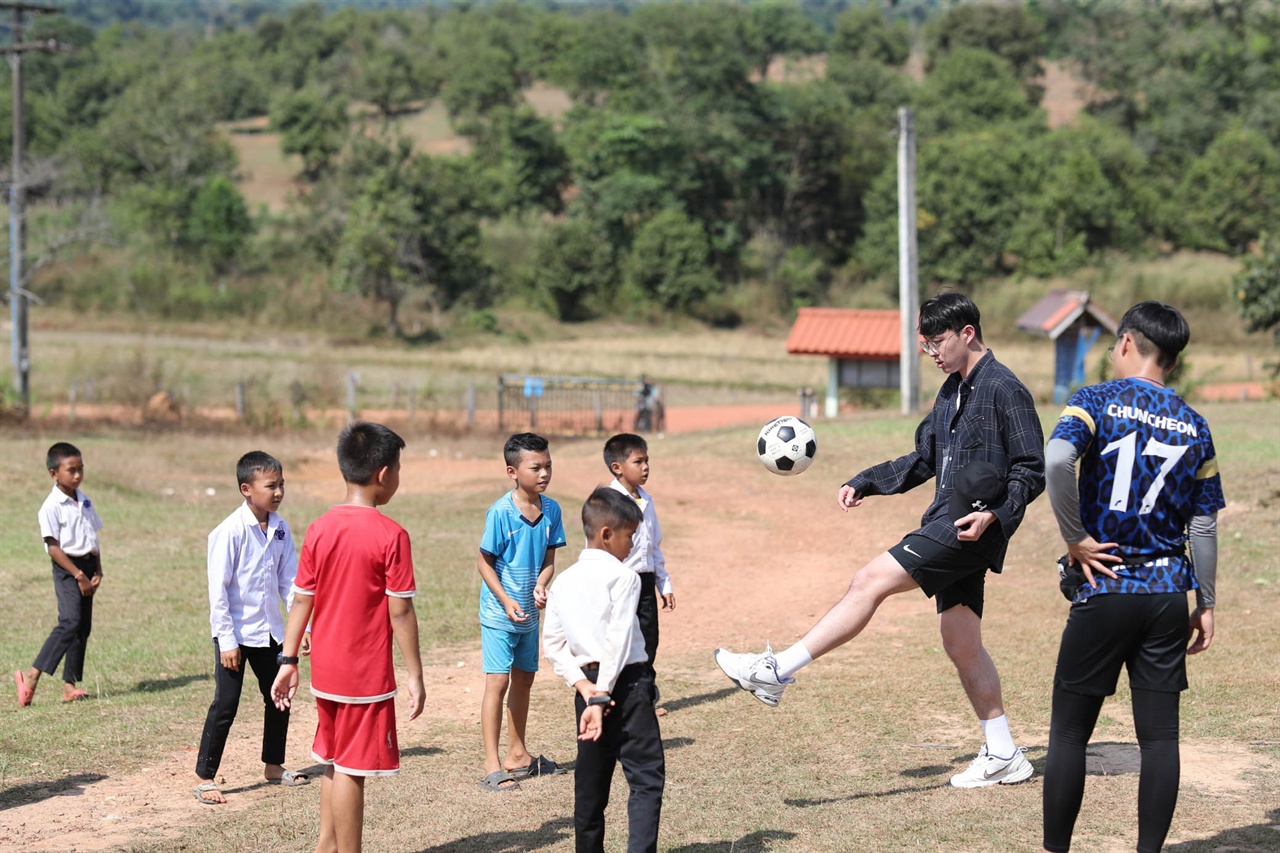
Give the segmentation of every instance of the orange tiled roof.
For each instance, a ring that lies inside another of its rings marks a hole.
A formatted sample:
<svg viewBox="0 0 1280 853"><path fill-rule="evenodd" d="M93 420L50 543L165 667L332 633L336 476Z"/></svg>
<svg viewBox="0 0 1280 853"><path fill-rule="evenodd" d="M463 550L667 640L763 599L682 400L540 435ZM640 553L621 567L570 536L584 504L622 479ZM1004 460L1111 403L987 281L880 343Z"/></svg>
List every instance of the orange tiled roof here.
<svg viewBox="0 0 1280 853"><path fill-rule="evenodd" d="M900 354L899 310L815 308L801 308L786 342L788 352L794 354L814 354L846 359L897 360Z"/></svg>

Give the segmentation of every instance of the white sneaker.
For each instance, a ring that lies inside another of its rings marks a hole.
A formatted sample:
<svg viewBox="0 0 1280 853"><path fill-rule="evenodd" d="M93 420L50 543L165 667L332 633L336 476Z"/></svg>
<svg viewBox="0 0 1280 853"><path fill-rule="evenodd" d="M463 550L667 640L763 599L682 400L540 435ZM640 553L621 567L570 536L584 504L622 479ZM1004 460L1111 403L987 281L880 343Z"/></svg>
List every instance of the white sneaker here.
<svg viewBox="0 0 1280 853"><path fill-rule="evenodd" d="M1011 758L1003 759L990 755L985 743L977 756L965 771L950 778L950 785L960 788L974 788L1000 784L1013 784L1026 780L1033 775L1034 769L1030 762L1025 758L1023 749L1017 749Z"/></svg>
<svg viewBox="0 0 1280 853"><path fill-rule="evenodd" d="M741 653L734 653L724 649L716 649L713 656L724 673L742 689L752 692L755 697L770 707L776 707L786 686L795 682L794 678L780 679L777 672L777 663L769 643L761 654Z"/></svg>

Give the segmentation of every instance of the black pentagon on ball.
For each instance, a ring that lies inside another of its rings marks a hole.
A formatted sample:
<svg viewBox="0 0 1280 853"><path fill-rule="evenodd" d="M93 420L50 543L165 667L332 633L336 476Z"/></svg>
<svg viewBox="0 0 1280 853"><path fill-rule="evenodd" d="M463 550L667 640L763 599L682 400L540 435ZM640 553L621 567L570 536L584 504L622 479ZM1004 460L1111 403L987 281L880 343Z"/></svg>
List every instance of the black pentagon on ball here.
<svg viewBox="0 0 1280 853"><path fill-rule="evenodd" d="M787 456L782 456L774 460L774 463L778 470L783 471L788 471L792 470L795 464L795 460Z"/></svg>
<svg viewBox="0 0 1280 853"><path fill-rule="evenodd" d="M810 458L816 457L816 440L809 440L805 447L805 455Z"/></svg>
<svg viewBox="0 0 1280 853"><path fill-rule="evenodd" d="M764 456L766 449L766 442L763 437L758 439L758 443L757 450L759 456Z"/></svg>
<svg viewBox="0 0 1280 853"><path fill-rule="evenodd" d="M782 442L787 442L792 440L796 436L795 429L789 425L784 425L778 429L777 438Z"/></svg>

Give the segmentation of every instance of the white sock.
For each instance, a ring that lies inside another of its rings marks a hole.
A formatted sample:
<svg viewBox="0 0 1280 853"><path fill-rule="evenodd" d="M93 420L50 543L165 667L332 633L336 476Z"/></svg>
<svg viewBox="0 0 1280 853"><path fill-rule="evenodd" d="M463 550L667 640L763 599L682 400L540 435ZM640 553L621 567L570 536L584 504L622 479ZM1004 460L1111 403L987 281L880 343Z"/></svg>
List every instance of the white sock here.
<svg viewBox="0 0 1280 853"><path fill-rule="evenodd" d="M1003 759L1012 758L1017 749L1012 737L1008 723L1007 716L1002 715L994 719L980 721L989 754L995 757Z"/></svg>
<svg viewBox="0 0 1280 853"><path fill-rule="evenodd" d="M801 641L797 643L775 656L777 664L777 674L780 681L790 677L797 671L812 662L813 658Z"/></svg>

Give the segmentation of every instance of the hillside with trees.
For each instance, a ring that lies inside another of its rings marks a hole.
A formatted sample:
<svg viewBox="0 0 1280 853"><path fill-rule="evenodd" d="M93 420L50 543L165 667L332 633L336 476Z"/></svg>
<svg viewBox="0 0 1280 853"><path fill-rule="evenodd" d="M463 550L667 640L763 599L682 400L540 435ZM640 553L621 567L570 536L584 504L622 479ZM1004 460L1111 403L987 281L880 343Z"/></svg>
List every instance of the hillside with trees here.
<svg viewBox="0 0 1280 853"><path fill-rule="evenodd" d="M265 318L277 324L434 339L461 328L497 331L503 311L538 311L567 322L610 316L643 322L678 314L716 325L777 322L810 304L887 305L896 297L896 110L914 107L919 131L919 252L922 289L1067 273L1117 255L1147 258L1187 248L1248 258L1246 287L1232 288L1255 323L1278 298L1266 263L1280 231L1280 5L1270 0L1218 0L1208 3L1029 0L1024 3L851 2L473 3L194 1L189 4L66 0L64 15L36 18L27 37L55 36L73 52L25 57L30 215L30 253L39 268L29 289L44 302L101 314L130 312L158 318ZM288 203L268 208L246 201L246 170L227 128L270 133L290 165ZM1042 101L1045 62L1071 69L1087 98L1074 122L1050 128ZM414 119L442 109L457 146L436 152L406 131ZM549 113L529 103L534 87L555 87L569 107ZM11 144L10 101L0 98L0 146Z"/></svg>

